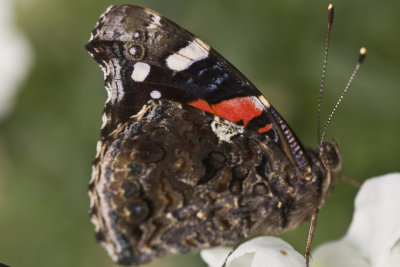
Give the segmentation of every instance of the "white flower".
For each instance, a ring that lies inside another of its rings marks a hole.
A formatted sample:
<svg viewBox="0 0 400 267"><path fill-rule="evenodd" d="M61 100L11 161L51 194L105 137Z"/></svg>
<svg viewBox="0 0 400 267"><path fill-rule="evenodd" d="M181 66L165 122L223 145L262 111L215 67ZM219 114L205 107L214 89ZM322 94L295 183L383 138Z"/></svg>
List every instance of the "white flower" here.
<svg viewBox="0 0 400 267"><path fill-rule="evenodd" d="M251 239L251 240L240 245L227 260L226 267L288 267L286 266L295 267L304 267L305 265L304 257L292 248L293 247L281 239L274 237L265 236ZM211 267L221 267L230 251L230 248L218 247L216 248L201 250L201 258Z"/></svg>
<svg viewBox="0 0 400 267"><path fill-rule="evenodd" d="M13 101L21 83L24 80L30 66L31 58L31 50L27 41L21 33L15 28L13 18L12 0L1 0L0 3L0 77L1 84L0 91L0 119L6 116L13 104Z"/></svg>
<svg viewBox="0 0 400 267"><path fill-rule="evenodd" d="M315 250L313 254L313 258L312 267L327 266L348 266L389 267L400 266L400 173L393 173L382 176L369 179L363 184L355 200L355 211L353 216L353 220L347 233L342 239L322 245Z"/></svg>
<svg viewBox="0 0 400 267"><path fill-rule="evenodd" d="M355 210L352 223L346 235L340 240L321 245L313 252L311 266L316 267L389 267L400 266L400 173L394 173L374 178L368 179L361 188L355 200ZM271 237L258 237L240 245L227 260L227 267L268 267L305 266L304 257L297 252L287 243L279 238ZM201 258L211 267L220 267L231 249L220 247L201 251Z"/></svg>

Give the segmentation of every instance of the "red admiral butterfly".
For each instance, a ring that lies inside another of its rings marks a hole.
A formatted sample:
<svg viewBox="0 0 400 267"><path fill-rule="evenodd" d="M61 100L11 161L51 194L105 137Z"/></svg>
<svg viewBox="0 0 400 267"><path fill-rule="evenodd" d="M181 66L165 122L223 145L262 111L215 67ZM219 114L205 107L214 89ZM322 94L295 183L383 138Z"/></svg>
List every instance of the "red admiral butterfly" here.
<svg viewBox="0 0 400 267"><path fill-rule="evenodd" d="M101 134L89 189L91 203L90 216L95 226L97 238L117 263L128 265L142 264L168 253L185 253L223 244L237 242L254 233L276 233L297 227L311 216L322 204L339 177L341 161L337 143L322 141L317 150L305 150L288 125L264 96L233 66L208 45L190 33L154 11L136 6L122 5L110 7L99 19L86 48L103 70L108 97L105 105Z"/></svg>

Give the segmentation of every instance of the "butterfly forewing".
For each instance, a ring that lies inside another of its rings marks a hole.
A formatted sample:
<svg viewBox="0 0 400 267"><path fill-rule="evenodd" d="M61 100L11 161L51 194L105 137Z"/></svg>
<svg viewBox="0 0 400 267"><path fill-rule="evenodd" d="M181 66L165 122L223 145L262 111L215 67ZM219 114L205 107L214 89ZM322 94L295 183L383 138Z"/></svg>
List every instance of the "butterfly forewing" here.
<svg viewBox="0 0 400 267"><path fill-rule="evenodd" d="M138 6L124 6L112 7L104 14L93 32L92 37L87 47L99 64L103 65L110 94L107 108L113 116L106 125L105 135L128 116L136 114L148 100L160 97L182 102L190 102L200 98L205 99L211 103L217 103L222 100L240 96L257 96L262 94L239 72L205 43L177 25L153 11Z"/></svg>

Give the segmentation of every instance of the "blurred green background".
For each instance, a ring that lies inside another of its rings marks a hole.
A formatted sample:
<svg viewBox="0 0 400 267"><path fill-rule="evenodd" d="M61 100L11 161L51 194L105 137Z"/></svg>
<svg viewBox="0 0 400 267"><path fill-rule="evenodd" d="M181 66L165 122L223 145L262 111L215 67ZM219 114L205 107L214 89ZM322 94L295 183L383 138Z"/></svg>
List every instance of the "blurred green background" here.
<svg viewBox="0 0 400 267"><path fill-rule="evenodd" d="M102 71L83 49L100 14L111 4L128 3L149 7L178 23L212 46L244 73L264 94L290 124L306 147L316 147L316 103L321 71L326 30L326 11L329 1L305 0L268 1L210 0L192 1L180 0L114 1L98 0L15 0L16 23L30 41L34 52L33 67L17 98L17 103L9 116L0 122L0 262L13 266L115 266L106 253L94 240L94 226L89 222L87 188L99 133L102 109L106 98ZM369 177L399 170L400 132L400 63L400 15L400 2L396 0L362 0L346 1L333 1L336 13L332 38L322 116L324 122L345 85L358 57L358 49L365 45L369 52L366 61L328 131L328 138L335 136L339 139L345 174L361 182ZM320 213L314 245L341 237L351 221L354 197L358 189L340 181ZM205 266L197 255L177 255L155 261L147 266ZM302 253L305 247L308 225L299 228L282 236Z"/></svg>

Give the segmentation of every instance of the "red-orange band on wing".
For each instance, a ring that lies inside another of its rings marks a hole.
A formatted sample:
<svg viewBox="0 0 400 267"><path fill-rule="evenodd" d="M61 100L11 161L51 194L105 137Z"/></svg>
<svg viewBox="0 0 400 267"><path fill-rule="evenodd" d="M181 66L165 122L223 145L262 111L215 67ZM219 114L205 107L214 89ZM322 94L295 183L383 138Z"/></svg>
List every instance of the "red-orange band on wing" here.
<svg viewBox="0 0 400 267"><path fill-rule="evenodd" d="M252 97L238 97L232 99L226 100L216 104L211 105L211 109L214 111L215 115L233 122L237 122L241 120L243 121L243 126L247 126L248 122L254 118L260 116L263 110L258 106L257 106Z"/></svg>
<svg viewBox="0 0 400 267"><path fill-rule="evenodd" d="M267 132L271 129L271 124L267 123L269 124L267 124L263 127L258 129L257 131L260 133Z"/></svg>
<svg viewBox="0 0 400 267"><path fill-rule="evenodd" d="M200 99L187 103L190 105L197 108L213 114L215 113L211 110L211 109L208 103L207 102L207 101Z"/></svg>
<svg viewBox="0 0 400 267"><path fill-rule="evenodd" d="M248 122L262 114L262 110L254 101L252 97L237 97L232 99L226 100L216 104L212 104L211 107L208 102L202 99L200 99L187 103L190 105L197 108L218 116L224 119L228 120L232 122L236 122L243 121L243 125L247 126Z"/></svg>

